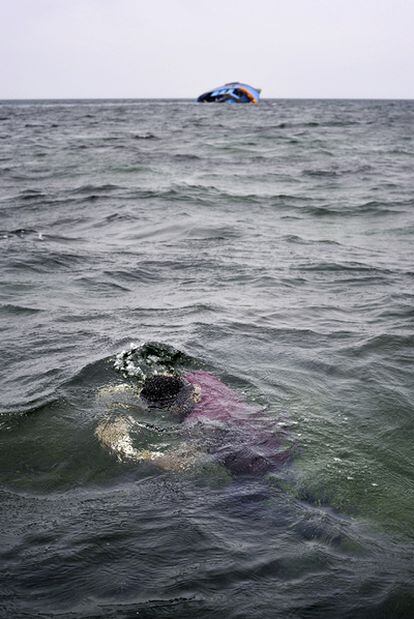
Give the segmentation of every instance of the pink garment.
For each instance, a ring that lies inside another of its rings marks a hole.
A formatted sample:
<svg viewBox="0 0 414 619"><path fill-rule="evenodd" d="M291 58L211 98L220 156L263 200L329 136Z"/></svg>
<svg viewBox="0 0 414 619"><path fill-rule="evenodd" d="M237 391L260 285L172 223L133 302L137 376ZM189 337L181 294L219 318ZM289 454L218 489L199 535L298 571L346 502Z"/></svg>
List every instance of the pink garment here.
<svg viewBox="0 0 414 619"><path fill-rule="evenodd" d="M271 418L267 417L259 408L249 404L241 399L238 395L215 376L205 371L195 371L184 375L187 381L201 388L201 399L184 420L185 424L191 426L208 421L207 432L216 427L218 440L214 450L217 459L234 473L253 473L264 472L279 466L290 458L290 451L283 447L275 432L275 428Z"/></svg>
<svg viewBox="0 0 414 619"><path fill-rule="evenodd" d="M195 371L185 375L185 379L192 384L201 388L201 399L186 418L185 423L190 424L207 419L213 421L229 422L235 419L240 420L255 409L242 400L238 395L215 376L205 371Z"/></svg>

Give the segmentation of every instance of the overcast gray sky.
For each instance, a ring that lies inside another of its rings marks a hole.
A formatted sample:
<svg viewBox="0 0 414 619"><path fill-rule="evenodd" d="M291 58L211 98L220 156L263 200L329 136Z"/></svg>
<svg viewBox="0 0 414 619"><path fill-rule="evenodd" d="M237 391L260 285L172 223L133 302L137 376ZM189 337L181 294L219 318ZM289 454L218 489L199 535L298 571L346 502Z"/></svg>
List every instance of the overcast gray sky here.
<svg viewBox="0 0 414 619"><path fill-rule="evenodd" d="M414 0L0 0L0 98L167 97L194 97L211 87L227 81L240 80L262 88L264 97L414 98Z"/></svg>

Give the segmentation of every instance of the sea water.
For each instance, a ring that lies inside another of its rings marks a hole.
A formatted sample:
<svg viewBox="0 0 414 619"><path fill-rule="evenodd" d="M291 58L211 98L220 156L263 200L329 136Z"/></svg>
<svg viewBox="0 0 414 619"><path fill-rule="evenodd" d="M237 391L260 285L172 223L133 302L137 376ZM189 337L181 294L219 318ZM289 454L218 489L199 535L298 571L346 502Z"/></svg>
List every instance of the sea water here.
<svg viewBox="0 0 414 619"><path fill-rule="evenodd" d="M0 298L1 334L0 497L1 503L0 612L3 617L86 617L367 618L413 617L414 468L413 463L413 377L414 103L409 101L262 101L259 106L197 105L190 101L5 101L0 103ZM133 342L166 342L188 355L189 366L212 372L250 404L259 407L295 453L290 462L266 475L236 475L200 467L183 472L159 470L154 464L119 460L101 447L94 432L108 409L105 393L125 381L113 368L115 355Z"/></svg>

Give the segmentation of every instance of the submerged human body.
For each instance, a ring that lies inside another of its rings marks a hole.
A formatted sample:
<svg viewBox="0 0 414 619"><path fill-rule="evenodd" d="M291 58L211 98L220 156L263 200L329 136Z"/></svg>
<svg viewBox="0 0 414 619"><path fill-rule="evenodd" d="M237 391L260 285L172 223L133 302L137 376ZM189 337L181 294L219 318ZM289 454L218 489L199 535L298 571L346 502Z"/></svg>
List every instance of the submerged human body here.
<svg viewBox="0 0 414 619"><path fill-rule="evenodd" d="M186 375L186 380L192 383L199 391L199 400L186 417L184 422L188 427L193 427L197 424L202 424L204 429L210 428L211 432L219 435L219 446L215 454L215 459L234 473L264 472L278 466L289 458L289 453L285 450L276 436L270 419L265 417L260 409L241 399L237 393L212 374L204 371L196 371Z"/></svg>
<svg viewBox="0 0 414 619"><path fill-rule="evenodd" d="M283 449L273 430L270 420L265 418L260 410L240 398L238 394L209 372L199 370L185 373L180 377L169 375L157 375L146 379L140 392L139 399L144 410L153 412L154 423L147 423L130 414L119 413L108 417L97 426L96 434L102 445L109 449L121 460L149 461L164 469L181 470L191 468L197 464L214 463L222 465L235 474L266 472L278 466L288 458L288 452ZM174 435L175 443L162 442L155 445L151 442L144 449L134 446L134 435L142 431L154 432L157 438L166 432ZM162 412L172 422L167 429L157 427L157 419Z"/></svg>

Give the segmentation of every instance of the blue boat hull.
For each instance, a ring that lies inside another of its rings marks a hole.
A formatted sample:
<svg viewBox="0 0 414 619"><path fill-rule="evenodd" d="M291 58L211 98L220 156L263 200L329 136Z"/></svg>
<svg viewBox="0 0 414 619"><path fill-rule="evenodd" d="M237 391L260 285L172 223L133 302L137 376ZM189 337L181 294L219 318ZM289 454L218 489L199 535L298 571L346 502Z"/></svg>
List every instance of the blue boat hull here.
<svg viewBox="0 0 414 619"><path fill-rule="evenodd" d="M197 102L204 103L228 103L232 104L239 103L247 103L256 104L259 102L261 90L253 87L247 84L236 82L231 82L202 94L198 97Z"/></svg>

